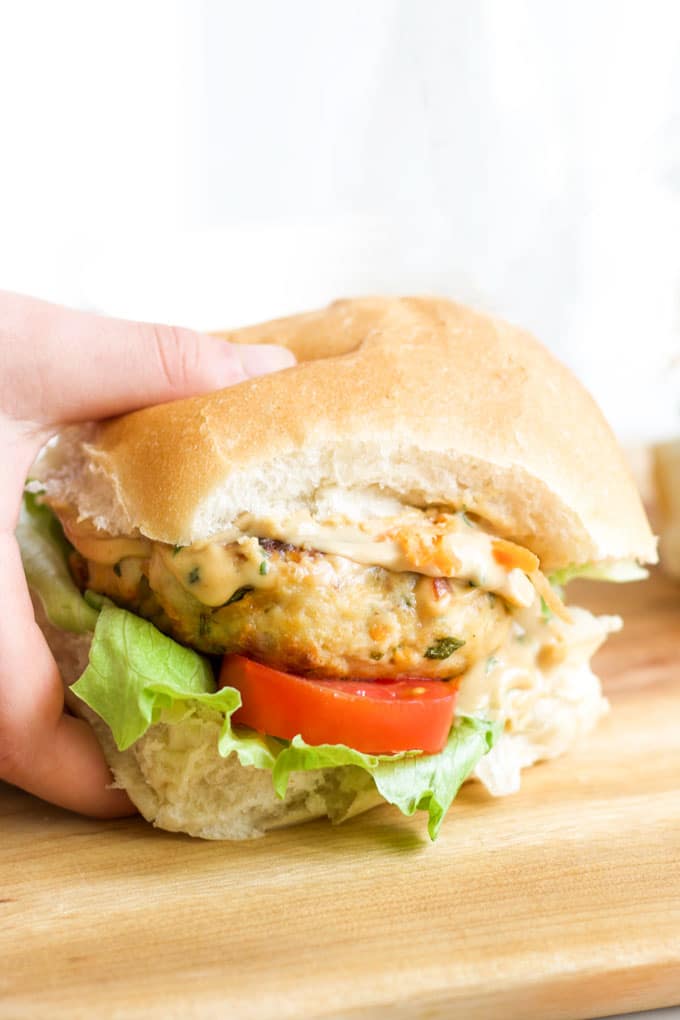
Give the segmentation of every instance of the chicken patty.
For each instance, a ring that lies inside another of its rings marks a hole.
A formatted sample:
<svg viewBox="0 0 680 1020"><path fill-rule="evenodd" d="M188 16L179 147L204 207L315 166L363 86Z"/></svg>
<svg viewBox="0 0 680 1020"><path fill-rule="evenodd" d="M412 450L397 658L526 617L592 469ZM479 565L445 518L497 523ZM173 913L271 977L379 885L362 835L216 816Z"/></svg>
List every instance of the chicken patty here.
<svg viewBox="0 0 680 1020"><path fill-rule="evenodd" d="M127 557L110 566L77 557L76 573L83 588L88 587L147 618L176 639L208 654L240 653L286 671L317 677L391 677L407 675L437 678L453 678L499 647L505 639L512 619L504 599L466 582L360 564L341 556L325 554L264 539L249 538L235 543L180 549L153 543L149 558Z"/></svg>

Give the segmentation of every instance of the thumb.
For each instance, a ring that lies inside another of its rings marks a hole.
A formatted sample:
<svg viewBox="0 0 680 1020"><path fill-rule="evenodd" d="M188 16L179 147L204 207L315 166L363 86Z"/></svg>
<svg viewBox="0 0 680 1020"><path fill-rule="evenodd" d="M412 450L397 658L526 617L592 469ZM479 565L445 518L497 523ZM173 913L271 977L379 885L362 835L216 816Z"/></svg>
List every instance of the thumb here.
<svg viewBox="0 0 680 1020"><path fill-rule="evenodd" d="M0 292L0 354L5 362L3 402L14 417L46 425L107 417L150 405L226 387L245 379L293 365L295 359L288 350L272 345L235 344L186 329L157 324L130 322L67 309L34 299Z"/></svg>

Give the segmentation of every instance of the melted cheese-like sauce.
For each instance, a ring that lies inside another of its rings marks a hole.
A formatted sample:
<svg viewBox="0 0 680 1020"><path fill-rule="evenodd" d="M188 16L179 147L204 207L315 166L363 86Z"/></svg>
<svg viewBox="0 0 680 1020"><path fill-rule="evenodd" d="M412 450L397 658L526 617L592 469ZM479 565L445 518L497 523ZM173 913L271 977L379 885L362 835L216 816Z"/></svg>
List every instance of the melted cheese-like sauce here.
<svg viewBox="0 0 680 1020"><path fill-rule="evenodd" d="M66 536L70 542L84 558L105 565L112 565L128 557L137 557L144 558L150 555L152 542L142 537L112 536L95 528L89 521L79 521L60 512L59 517Z"/></svg>
<svg viewBox="0 0 680 1020"><path fill-rule="evenodd" d="M230 531L209 542L178 548L139 537L114 537L98 531L90 524L61 516L67 537L84 557L97 563L112 565L127 557L160 557L165 567L200 601L209 606L222 605L239 587L265 588L274 586L274 578L258 539L273 539L307 550L313 550L368 566L378 566L394 572L408 571L431 577L453 577L498 595L515 607L531 607L536 597L535 588L522 569L505 567L494 558L492 544L495 538L469 522L462 514L427 512L406 507L401 515L358 523L339 516L319 523L307 513L299 513L283 521L243 514Z"/></svg>
<svg viewBox="0 0 680 1020"><path fill-rule="evenodd" d="M215 543L190 546L176 551L169 547L156 542L153 555L158 556L167 570L204 605L215 607L225 604L240 588L272 588L275 583L275 573L269 569L269 563L256 538L243 538L237 543L222 545Z"/></svg>
<svg viewBox="0 0 680 1020"><path fill-rule="evenodd" d="M522 571L516 568L509 570L494 560L492 546L493 536L459 521L457 516L449 515L445 530L438 528L420 511L412 516L355 524L342 521L320 523L302 514L280 523L270 519L247 517L239 521L240 525L259 537L275 539L305 548L312 548L324 553L343 557L368 566L380 566L392 571L411 571L433 577L455 577L504 597L510 604L523 607L533 604L536 593L531 582ZM426 554L427 541L420 542L417 550L404 538L414 533L424 538L441 539L429 561Z"/></svg>

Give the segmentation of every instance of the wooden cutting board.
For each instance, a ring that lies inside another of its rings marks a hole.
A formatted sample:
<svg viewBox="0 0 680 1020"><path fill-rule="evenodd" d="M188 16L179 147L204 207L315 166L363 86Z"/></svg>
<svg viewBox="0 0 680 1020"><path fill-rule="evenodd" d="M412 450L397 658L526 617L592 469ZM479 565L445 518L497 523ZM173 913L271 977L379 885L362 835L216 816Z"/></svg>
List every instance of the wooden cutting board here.
<svg viewBox="0 0 680 1020"><path fill-rule="evenodd" d="M526 773L521 794L494 801L477 783L465 786L434 846L427 841L423 819L406 820L386 807L337 828L317 822L246 844L214 844L154 831L139 819L103 824L73 816L0 786L0 1015L4 1018L334 1017L575 1019L680 1002L680 588L656 575L646 584L572 586L571 598L603 611L622 611L626 630L609 641L597 660L614 711L579 752Z"/></svg>

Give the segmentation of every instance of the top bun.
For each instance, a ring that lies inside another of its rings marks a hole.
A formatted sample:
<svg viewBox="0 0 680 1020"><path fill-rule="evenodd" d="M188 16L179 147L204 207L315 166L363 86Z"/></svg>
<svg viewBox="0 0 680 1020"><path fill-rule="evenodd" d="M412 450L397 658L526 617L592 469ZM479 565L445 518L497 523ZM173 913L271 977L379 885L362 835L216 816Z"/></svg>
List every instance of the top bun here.
<svg viewBox="0 0 680 1020"><path fill-rule="evenodd" d="M319 491L333 485L358 500L378 491L410 504L463 506L488 521L497 533L533 549L545 570L632 558L647 562L656 560L655 543L624 457L596 404L571 373L528 334L501 321L440 298L365 298L335 302L326 309L220 334L233 342L284 344L297 356L298 366L240 383L226 390L142 410L99 425L67 429L47 454L41 473L51 500L68 504L112 534L138 531L152 539L178 545L207 540L225 530L240 512L282 517L302 509L314 509Z"/></svg>

